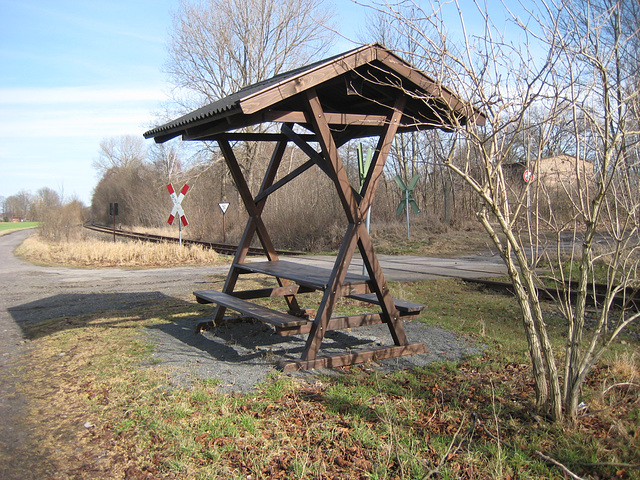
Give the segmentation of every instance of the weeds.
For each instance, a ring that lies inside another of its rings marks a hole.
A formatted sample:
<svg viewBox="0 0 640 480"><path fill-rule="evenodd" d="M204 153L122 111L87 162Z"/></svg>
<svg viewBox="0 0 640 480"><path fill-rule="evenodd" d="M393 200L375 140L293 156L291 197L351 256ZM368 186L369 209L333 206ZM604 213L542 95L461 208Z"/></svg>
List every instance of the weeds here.
<svg viewBox="0 0 640 480"><path fill-rule="evenodd" d="M210 265L219 263L223 259L213 250L204 248L198 245L183 246L165 243L159 244L133 241L108 242L91 239L80 240L63 243L49 242L37 236L32 236L25 240L21 246L16 249L16 255L35 263L51 265L105 267L146 267L176 265Z"/></svg>

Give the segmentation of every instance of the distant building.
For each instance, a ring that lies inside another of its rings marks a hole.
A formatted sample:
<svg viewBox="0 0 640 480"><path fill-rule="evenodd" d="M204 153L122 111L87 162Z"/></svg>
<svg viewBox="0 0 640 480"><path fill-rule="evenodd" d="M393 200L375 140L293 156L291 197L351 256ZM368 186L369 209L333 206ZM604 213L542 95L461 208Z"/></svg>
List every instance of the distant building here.
<svg viewBox="0 0 640 480"><path fill-rule="evenodd" d="M592 183L594 176L594 167L592 162L582 159L578 159L574 156L565 154L561 154L540 160L536 166L534 162L528 167L534 174L531 182L540 182L540 187L550 190L555 190L559 188L570 193L574 189L578 187L578 179L583 186L587 181ZM526 162L516 162L511 164L505 165L505 171L508 181L515 190L518 185L525 186L525 173L527 170L527 166Z"/></svg>

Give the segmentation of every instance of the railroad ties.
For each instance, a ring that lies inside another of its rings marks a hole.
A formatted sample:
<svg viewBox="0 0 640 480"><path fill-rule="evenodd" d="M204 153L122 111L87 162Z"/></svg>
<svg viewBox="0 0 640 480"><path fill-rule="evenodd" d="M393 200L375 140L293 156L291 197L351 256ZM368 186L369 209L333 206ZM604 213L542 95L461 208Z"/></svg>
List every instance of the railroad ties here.
<svg viewBox="0 0 640 480"><path fill-rule="evenodd" d="M170 237L117 229L103 225L95 224L90 224L82 225L87 229L98 232L141 241L156 243L178 243L179 239L174 237ZM199 245L205 248L209 248L214 250L218 253L224 255L235 255L238 247L234 245L223 244L184 239L181 240L184 245ZM247 255L256 256L264 255L264 250L261 248L250 247ZM278 255L303 255L304 252L282 251L277 250Z"/></svg>

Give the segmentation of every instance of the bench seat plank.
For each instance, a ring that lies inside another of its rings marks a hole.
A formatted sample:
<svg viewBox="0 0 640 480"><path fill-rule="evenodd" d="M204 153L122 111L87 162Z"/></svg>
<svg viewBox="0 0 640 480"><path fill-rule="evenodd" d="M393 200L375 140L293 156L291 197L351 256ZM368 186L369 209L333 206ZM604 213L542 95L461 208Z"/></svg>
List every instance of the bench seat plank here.
<svg viewBox="0 0 640 480"><path fill-rule="evenodd" d="M413 314L421 312L422 310L426 308L426 305L411 302L394 298L393 301L396 307L400 314ZM379 305L379 301L375 293L371 293L367 294L358 294L348 295L348 298L354 299L360 301L367 303Z"/></svg>
<svg viewBox="0 0 640 480"><path fill-rule="evenodd" d="M199 303L215 303L277 327L282 328L290 328L308 324L308 320L281 312L214 290L208 290L204 291L193 291L196 298Z"/></svg>

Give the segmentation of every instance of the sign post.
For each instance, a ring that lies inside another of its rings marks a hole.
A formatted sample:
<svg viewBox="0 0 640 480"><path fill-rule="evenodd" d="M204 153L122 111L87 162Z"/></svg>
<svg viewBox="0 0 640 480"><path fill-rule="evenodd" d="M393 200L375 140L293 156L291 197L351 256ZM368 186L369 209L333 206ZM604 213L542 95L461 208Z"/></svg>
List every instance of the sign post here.
<svg viewBox="0 0 640 480"><path fill-rule="evenodd" d="M229 202L220 202L218 205L222 212L223 216L223 243L226 243L226 233L225 220L226 212L230 204Z"/></svg>
<svg viewBox="0 0 640 480"><path fill-rule="evenodd" d="M118 214L118 203L110 203L110 207L109 213L113 218L113 232L114 244L116 241L116 218L115 218Z"/></svg>
<svg viewBox="0 0 640 480"><path fill-rule="evenodd" d="M363 146L361 142L357 149L360 185L359 192L361 194L370 165L372 159L373 151L369 148L367 152L366 158L363 152ZM368 209L365 224L367 232L370 232L371 206ZM363 261L362 271L362 275L366 275L366 268Z"/></svg>
<svg viewBox="0 0 640 480"><path fill-rule="evenodd" d="M407 238L410 238L410 225L409 206L417 215L420 211L412 193L416 186L419 179L419 175L415 174L407 186L399 175L394 178L403 193L403 197L400 202L396 211L397 216L401 214L403 210L406 210Z"/></svg>
<svg viewBox="0 0 640 480"><path fill-rule="evenodd" d="M189 188L189 187L186 183L178 195L177 196L174 190L172 184L168 184L167 188L173 202L173 207L171 213L169 217L168 222L171 226L177 215L179 218L179 243L182 247L182 234L181 236L182 225L187 226L188 222L184 213L181 203Z"/></svg>

